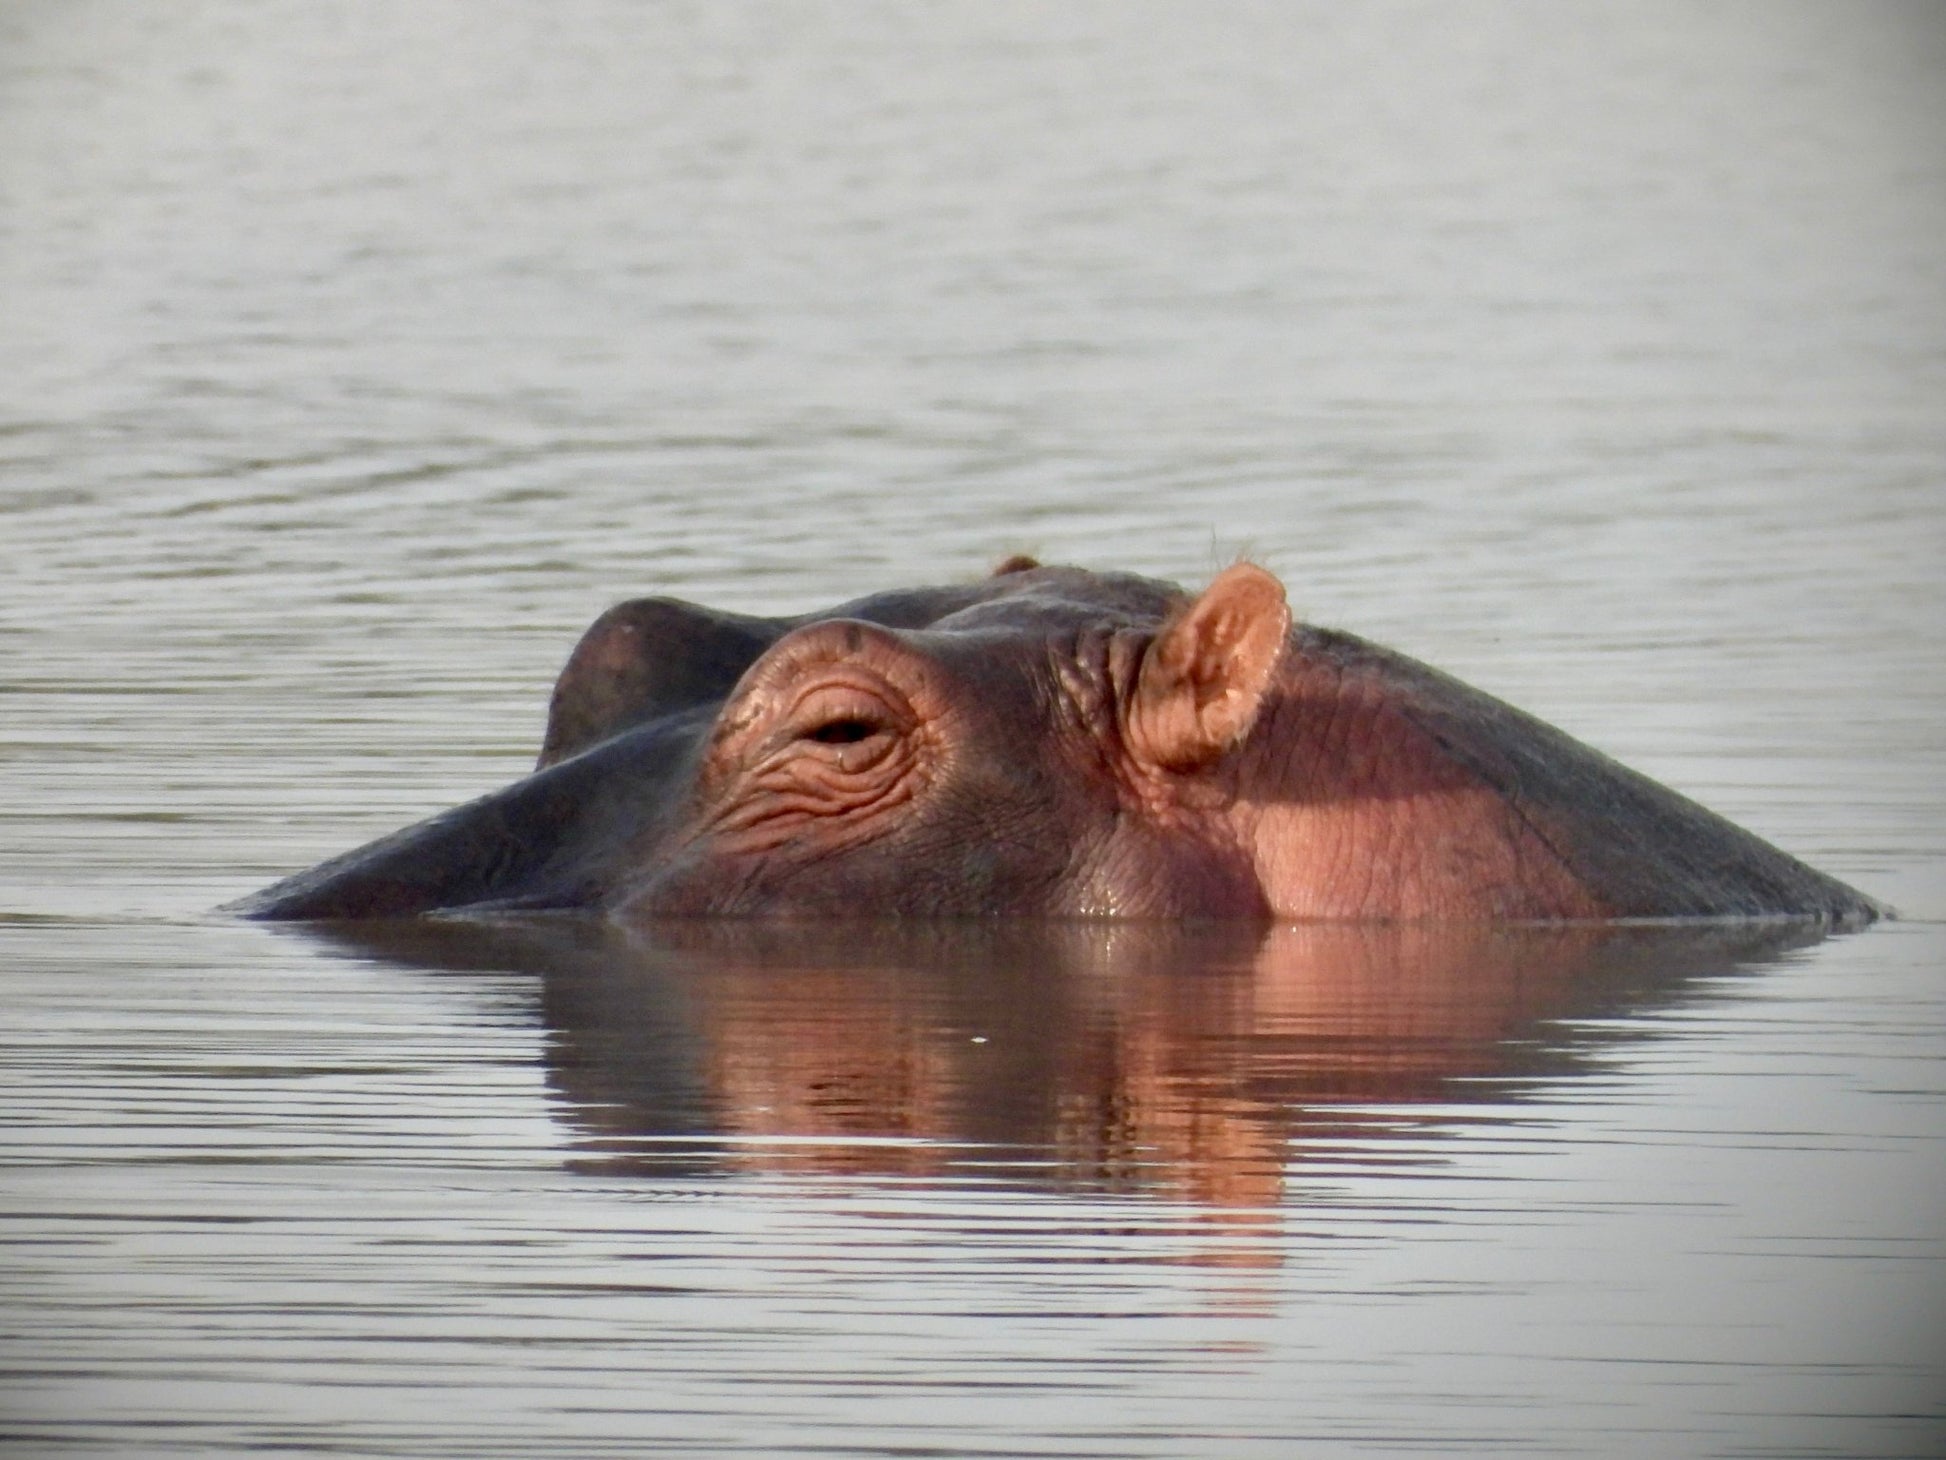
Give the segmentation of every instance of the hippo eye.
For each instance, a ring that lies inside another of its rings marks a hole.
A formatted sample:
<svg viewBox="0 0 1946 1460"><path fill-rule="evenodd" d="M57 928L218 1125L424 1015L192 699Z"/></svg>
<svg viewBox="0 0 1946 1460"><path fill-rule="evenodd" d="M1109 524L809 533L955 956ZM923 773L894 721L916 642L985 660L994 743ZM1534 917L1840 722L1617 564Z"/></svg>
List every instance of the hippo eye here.
<svg viewBox="0 0 1946 1460"><path fill-rule="evenodd" d="M801 737L825 744L853 744L880 733L881 727L873 722L858 717L845 717L826 722L810 730Z"/></svg>
<svg viewBox="0 0 1946 1460"><path fill-rule="evenodd" d="M788 717L784 739L800 746L859 747L866 749L885 746L896 740L901 718L880 692L855 683L824 683L800 699ZM862 767L855 750L850 760L840 760L841 765Z"/></svg>
<svg viewBox="0 0 1946 1460"><path fill-rule="evenodd" d="M862 814L889 795L909 795L915 782L908 774L919 762L923 743L918 717L903 692L865 668L843 663L823 667L788 698L758 711L754 725L734 726L725 747L726 770L735 767L722 809L729 822L785 826L793 817Z"/></svg>

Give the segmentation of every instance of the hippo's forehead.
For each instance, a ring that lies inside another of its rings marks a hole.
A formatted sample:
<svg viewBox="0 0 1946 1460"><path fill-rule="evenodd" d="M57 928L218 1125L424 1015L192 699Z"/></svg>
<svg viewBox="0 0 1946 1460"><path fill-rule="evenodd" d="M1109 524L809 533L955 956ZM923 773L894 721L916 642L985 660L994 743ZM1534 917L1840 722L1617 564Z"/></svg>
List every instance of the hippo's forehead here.
<svg viewBox="0 0 1946 1460"><path fill-rule="evenodd" d="M853 618L897 629L928 629L942 632L1017 629L1024 636L1044 636L1096 625L1131 626L1157 625L1187 600L1177 585L1128 574L1104 574L1068 567L1043 567L1009 573L963 587L885 593L857 600L826 612L781 621L782 626L797 627L831 619Z"/></svg>
<svg viewBox="0 0 1946 1460"><path fill-rule="evenodd" d="M783 640L831 620L859 620L901 633L923 632L933 650L954 646L974 655L998 655L1010 643L1023 647L1090 627L1132 627L1157 625L1186 600L1175 585L1126 574L1099 574L1076 568L1036 567L1006 571L977 583L874 594L822 612L771 618L725 613L673 599L640 599L617 605L601 616L582 638L555 685L539 765L545 768L638 725L724 701L743 677Z"/></svg>

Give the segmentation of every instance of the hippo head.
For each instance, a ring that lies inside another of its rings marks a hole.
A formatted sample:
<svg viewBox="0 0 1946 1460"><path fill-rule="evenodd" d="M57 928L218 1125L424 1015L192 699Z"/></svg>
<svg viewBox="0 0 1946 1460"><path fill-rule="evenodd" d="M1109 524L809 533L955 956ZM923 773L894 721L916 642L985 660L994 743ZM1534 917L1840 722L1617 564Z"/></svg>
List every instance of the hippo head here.
<svg viewBox="0 0 1946 1460"><path fill-rule="evenodd" d="M391 916L428 912L590 908L630 916L989 916L1565 919L1786 914L1843 920L1872 916L1874 904L1706 811L1489 697L1352 636L1292 625L1281 584L1261 568L1236 564L1193 597L1165 582L1011 560L979 584L878 594L818 615L773 619L724 614L665 599L633 600L605 613L580 641L556 685L539 767L520 783L268 888L243 910L279 919Z"/></svg>
<svg viewBox="0 0 1946 1460"><path fill-rule="evenodd" d="M969 915L993 912L1171 916L1193 913L1262 914L1266 908L1250 858L1205 814L1210 779L1255 723L1288 635L1289 618L1278 582L1256 567L1232 567L1193 603L1151 584L1062 570L1016 569L979 600L953 605L921 626L892 627L872 607L788 628L714 702L651 854L620 872L613 888L618 906L648 913ZM572 663L554 703L558 717L587 720L576 708L592 695L632 718L665 716L693 694L614 695L603 673L586 687Z"/></svg>

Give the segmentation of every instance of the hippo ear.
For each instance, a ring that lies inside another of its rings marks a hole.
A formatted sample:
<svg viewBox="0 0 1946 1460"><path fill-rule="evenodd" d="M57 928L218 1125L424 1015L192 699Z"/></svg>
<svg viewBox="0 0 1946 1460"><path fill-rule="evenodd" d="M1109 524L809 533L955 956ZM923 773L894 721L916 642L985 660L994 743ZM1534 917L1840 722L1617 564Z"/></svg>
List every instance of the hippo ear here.
<svg viewBox="0 0 1946 1460"><path fill-rule="evenodd" d="M1128 715L1127 735L1134 753L1151 763L1170 770L1192 770L1216 761L1249 734L1267 694L1289 632L1290 616L1281 583L1267 572L1250 564L1238 564L1220 573L1187 611L1164 627L1144 654Z"/></svg>
<svg viewBox="0 0 1946 1460"><path fill-rule="evenodd" d="M725 697L745 670L783 633L783 626L772 621L710 611L674 599L653 598L625 602L605 612L581 638L554 687L538 770L650 720Z"/></svg>

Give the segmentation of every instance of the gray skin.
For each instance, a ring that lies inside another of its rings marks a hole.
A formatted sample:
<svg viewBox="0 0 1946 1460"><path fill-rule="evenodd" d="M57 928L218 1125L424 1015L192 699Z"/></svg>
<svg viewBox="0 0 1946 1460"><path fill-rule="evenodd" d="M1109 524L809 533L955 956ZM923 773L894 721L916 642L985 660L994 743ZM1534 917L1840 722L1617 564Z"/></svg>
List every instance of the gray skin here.
<svg viewBox="0 0 1946 1460"><path fill-rule="evenodd" d="M973 916L1520 921L1779 917L1858 925L1886 913L1871 899L1537 720L1412 660L1340 632L1292 624L1280 583L1247 563L1226 570L1195 598L1166 582L1011 560L979 584L875 594L822 614L774 619L725 614L662 598L620 604L589 628L556 684L538 769L516 784L280 882L237 906L247 916L291 920L386 918L431 913L589 909L629 918L713 916L906 917Z"/></svg>

